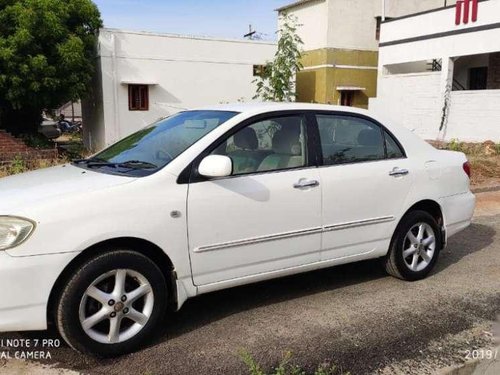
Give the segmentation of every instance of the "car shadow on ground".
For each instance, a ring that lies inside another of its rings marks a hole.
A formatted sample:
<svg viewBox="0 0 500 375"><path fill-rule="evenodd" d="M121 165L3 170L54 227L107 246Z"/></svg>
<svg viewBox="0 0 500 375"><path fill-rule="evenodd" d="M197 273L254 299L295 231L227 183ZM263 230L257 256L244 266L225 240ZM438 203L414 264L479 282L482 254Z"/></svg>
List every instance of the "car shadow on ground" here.
<svg viewBox="0 0 500 375"><path fill-rule="evenodd" d="M380 260L369 260L272 280L211 293L187 301L179 312L167 314L162 328L157 331L156 338L146 347L153 347L174 338L235 314L261 307L301 298L324 292L338 290L350 286L389 277L382 268ZM453 237L440 258L433 275L445 272L447 268L458 262L463 258L488 247L493 242L496 231L491 226L474 223L471 227ZM60 338L53 328L45 332L25 332L18 334L5 333L0 334L0 338L22 337L27 338ZM80 357L78 361L83 368L100 362L90 357L84 358ZM71 350L64 345L62 350L72 357ZM108 362L100 360L101 364Z"/></svg>
<svg viewBox="0 0 500 375"><path fill-rule="evenodd" d="M444 271L449 267L459 262L465 257L482 250L493 244L496 232L493 227L487 225L476 223L474 223L463 231L450 238L447 245L446 249L443 250L433 272L433 274L439 273Z"/></svg>
<svg viewBox="0 0 500 375"><path fill-rule="evenodd" d="M159 332L155 344L173 338L234 314L253 309L337 289L341 289L348 286L373 281L381 278L390 277L384 271L380 260L369 260L291 276L206 294L187 301L180 311L176 313L169 313L166 318L163 332ZM469 255L484 249L493 243L495 232L494 228L481 224L472 224L469 228L450 239L448 246L439 259L433 274L443 272L449 267Z"/></svg>

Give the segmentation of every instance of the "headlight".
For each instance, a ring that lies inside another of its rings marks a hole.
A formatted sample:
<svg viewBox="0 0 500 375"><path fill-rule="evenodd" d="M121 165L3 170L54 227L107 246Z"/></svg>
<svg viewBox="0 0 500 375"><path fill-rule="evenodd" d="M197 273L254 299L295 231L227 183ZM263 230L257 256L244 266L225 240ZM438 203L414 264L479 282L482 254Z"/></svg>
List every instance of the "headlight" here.
<svg viewBox="0 0 500 375"><path fill-rule="evenodd" d="M0 216L0 251L9 249L15 247L19 245L28 238L35 228L35 224L29 220L16 217L4 216Z"/></svg>

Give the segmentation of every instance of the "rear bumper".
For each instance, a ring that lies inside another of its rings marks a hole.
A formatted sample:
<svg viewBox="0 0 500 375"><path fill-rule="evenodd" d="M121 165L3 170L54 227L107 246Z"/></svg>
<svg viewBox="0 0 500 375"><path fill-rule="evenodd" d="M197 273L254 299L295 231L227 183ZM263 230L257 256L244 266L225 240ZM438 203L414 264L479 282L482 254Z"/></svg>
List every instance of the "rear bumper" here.
<svg viewBox="0 0 500 375"><path fill-rule="evenodd" d="M470 192L455 195L443 198L440 199L440 204L443 210L445 232L447 239L459 232L468 227L471 223L475 208L476 199L474 195Z"/></svg>
<svg viewBox="0 0 500 375"><path fill-rule="evenodd" d="M42 330L47 329L47 305L50 293L58 277L66 266L77 254L72 253L25 257L13 257L4 252L0 252L0 332L11 331Z"/></svg>

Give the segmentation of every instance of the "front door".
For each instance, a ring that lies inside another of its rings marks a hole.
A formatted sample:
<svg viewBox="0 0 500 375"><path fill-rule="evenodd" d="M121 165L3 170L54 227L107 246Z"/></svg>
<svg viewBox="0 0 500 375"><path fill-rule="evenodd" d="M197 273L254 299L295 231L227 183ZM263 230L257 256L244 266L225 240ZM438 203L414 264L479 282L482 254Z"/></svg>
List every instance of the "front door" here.
<svg viewBox="0 0 500 375"><path fill-rule="evenodd" d="M194 284L198 286L239 279L295 267L319 261L321 242L321 188L318 168L311 165L309 152L308 131L305 117L301 115L292 115L258 120L250 123L219 142L211 153L229 156L233 162L233 175L226 178L194 182L189 185L188 200L188 216L189 246Z"/></svg>
<svg viewBox="0 0 500 375"><path fill-rule="evenodd" d="M392 234L400 218L401 210L408 195L412 184L411 168L403 150L393 136L378 124L368 119L349 115L320 114L316 116L319 129L324 165L320 170L323 189L323 243L322 260L345 258L373 253L383 253L387 251Z"/></svg>

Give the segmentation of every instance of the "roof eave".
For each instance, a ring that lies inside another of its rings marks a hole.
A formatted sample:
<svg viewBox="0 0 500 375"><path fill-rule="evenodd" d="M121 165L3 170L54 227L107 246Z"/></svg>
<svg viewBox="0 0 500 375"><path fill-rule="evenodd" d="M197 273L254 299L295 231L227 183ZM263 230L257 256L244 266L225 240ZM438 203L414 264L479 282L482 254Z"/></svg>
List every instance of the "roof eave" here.
<svg viewBox="0 0 500 375"><path fill-rule="evenodd" d="M315 2L322 2L326 0L299 0L297 1L296 1L287 5L285 5L276 9L275 10L275 11L280 12L303 5L308 3Z"/></svg>

